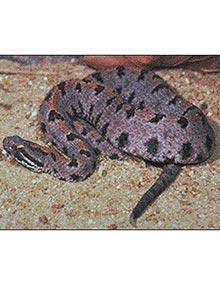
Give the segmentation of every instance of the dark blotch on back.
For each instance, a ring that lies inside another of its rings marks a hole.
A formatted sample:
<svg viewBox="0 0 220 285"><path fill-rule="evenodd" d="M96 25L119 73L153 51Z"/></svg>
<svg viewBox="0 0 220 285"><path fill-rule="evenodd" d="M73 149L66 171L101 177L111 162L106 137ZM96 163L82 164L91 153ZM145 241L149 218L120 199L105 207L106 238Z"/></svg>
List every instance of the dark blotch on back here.
<svg viewBox="0 0 220 285"><path fill-rule="evenodd" d="M104 82L102 76L101 77L101 72L95 72L97 73L93 73L92 76L93 78L102 83Z"/></svg>
<svg viewBox="0 0 220 285"><path fill-rule="evenodd" d="M116 113L121 110L124 104L125 103L121 103L117 105L115 112Z"/></svg>
<svg viewBox="0 0 220 285"><path fill-rule="evenodd" d="M68 134L67 133L66 137L68 141L73 141L74 140L76 136L72 133Z"/></svg>
<svg viewBox="0 0 220 285"><path fill-rule="evenodd" d="M57 86L60 91L61 91L61 95L64 96L66 95L65 86L65 82L62 82L57 85Z"/></svg>
<svg viewBox="0 0 220 285"><path fill-rule="evenodd" d="M157 123L161 120L164 119L162 118L167 116L163 114L155 114L157 115L148 122L153 123Z"/></svg>
<svg viewBox="0 0 220 285"><path fill-rule="evenodd" d="M97 85L96 89L95 87L95 93L96 91L95 95L97 95L101 93L105 88L105 87L101 85Z"/></svg>
<svg viewBox="0 0 220 285"><path fill-rule="evenodd" d="M181 128L186 128L188 125L188 120L184 117L180 117L177 122L179 125L180 123Z"/></svg>
<svg viewBox="0 0 220 285"><path fill-rule="evenodd" d="M206 136L206 140L205 144L207 148L208 151L210 151L212 147L213 143L213 142L209 135Z"/></svg>
<svg viewBox="0 0 220 285"><path fill-rule="evenodd" d="M138 109L143 110L145 107L144 101L141 101L139 104Z"/></svg>
<svg viewBox="0 0 220 285"><path fill-rule="evenodd" d="M80 180L80 176L78 175L72 174L71 176L70 174L71 180L75 181L79 181Z"/></svg>
<svg viewBox="0 0 220 285"><path fill-rule="evenodd" d="M131 93L128 98L127 101L129 104L132 103L133 100L135 96L135 91L131 92Z"/></svg>
<svg viewBox="0 0 220 285"><path fill-rule="evenodd" d="M117 74L120 78L125 75L125 71L124 73L125 69L125 67L123 66L119 66L115 69L117 70Z"/></svg>
<svg viewBox="0 0 220 285"><path fill-rule="evenodd" d="M119 88L116 88L117 93L120 95L122 91L122 87L117 87Z"/></svg>
<svg viewBox="0 0 220 285"><path fill-rule="evenodd" d="M137 81L138 79L138 82L145 79L145 75L148 74L149 71L145 69L143 69L142 71L141 69L140 76L139 74Z"/></svg>
<svg viewBox="0 0 220 285"><path fill-rule="evenodd" d="M90 157L91 155L91 153L89 151L82 149L80 151L81 156L82 155L86 155L84 156Z"/></svg>
<svg viewBox="0 0 220 285"><path fill-rule="evenodd" d="M110 123L109 122L107 123L102 127L101 131L101 135L104 136L106 135L107 131L108 128Z"/></svg>
<svg viewBox="0 0 220 285"><path fill-rule="evenodd" d="M119 136L117 140L118 140L118 146L119 148L123 148L128 142L128 140L129 134L125 132L122 132L120 136Z"/></svg>
<svg viewBox="0 0 220 285"><path fill-rule="evenodd" d="M112 97L106 101L106 106L108 106L112 104L116 97Z"/></svg>
<svg viewBox="0 0 220 285"><path fill-rule="evenodd" d="M81 84L79 83L77 83L75 89L77 91L80 93L82 90Z"/></svg>
<svg viewBox="0 0 220 285"><path fill-rule="evenodd" d="M177 103L178 99L182 99L181 96L177 95L173 98L173 99L169 101L168 105L175 105Z"/></svg>
<svg viewBox="0 0 220 285"><path fill-rule="evenodd" d="M45 101L47 101L47 103L52 96L53 94L54 93L50 91L47 95L46 94Z"/></svg>
<svg viewBox="0 0 220 285"><path fill-rule="evenodd" d="M55 119L62 120L63 122L64 119L61 114L60 114L54 110L51 110L49 114L48 120L51 121L53 121L54 123Z"/></svg>
<svg viewBox="0 0 220 285"><path fill-rule="evenodd" d="M108 157L112 160L120 159L119 158L118 154L112 154L112 155Z"/></svg>
<svg viewBox="0 0 220 285"><path fill-rule="evenodd" d="M78 164L77 159L74 158L73 157L68 165L70 167L78 167Z"/></svg>
<svg viewBox="0 0 220 285"><path fill-rule="evenodd" d="M41 122L40 126L42 131L45 135L46 132L47 134L46 127L45 123Z"/></svg>
<svg viewBox="0 0 220 285"><path fill-rule="evenodd" d="M126 110L127 115L127 119L128 119L134 116L135 114L135 110L136 109L132 108L128 110Z"/></svg>
<svg viewBox="0 0 220 285"><path fill-rule="evenodd" d="M189 142L185 143L182 145L182 159L184 160L190 157L192 149L191 143Z"/></svg>
<svg viewBox="0 0 220 285"><path fill-rule="evenodd" d="M152 155L156 155L158 151L159 146L159 142L157 138L155 137L154 137L150 139L144 144L147 148L148 152Z"/></svg>
<svg viewBox="0 0 220 285"><path fill-rule="evenodd" d="M159 84L152 89L151 93L153 94L154 92L158 92L159 90L166 89L167 88L167 84L165 83L161 83Z"/></svg>

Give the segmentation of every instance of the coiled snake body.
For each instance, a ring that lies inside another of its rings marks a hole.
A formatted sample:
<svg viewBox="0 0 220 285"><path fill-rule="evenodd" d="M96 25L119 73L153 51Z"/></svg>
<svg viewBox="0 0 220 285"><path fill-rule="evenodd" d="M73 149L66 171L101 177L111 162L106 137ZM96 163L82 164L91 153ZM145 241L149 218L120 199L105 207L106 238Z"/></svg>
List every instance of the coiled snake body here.
<svg viewBox="0 0 220 285"><path fill-rule="evenodd" d="M150 71L144 70L139 72L125 69L122 65L113 70L97 72L81 80L68 80L57 85L48 93L40 108L39 118L42 131L48 140L52 143L54 147L44 147L16 136L6 137L3 142L4 149L20 163L31 170L38 172L46 172L66 181L77 181L84 180L93 173L96 168L97 156L102 155L119 160L135 157L163 166L163 172L154 185L146 192L132 212L131 217L132 224L141 215L149 204L172 182L179 172L182 165L198 163L204 161L211 155L214 144L214 133L203 113L195 106L191 104L175 93L162 78Z"/></svg>

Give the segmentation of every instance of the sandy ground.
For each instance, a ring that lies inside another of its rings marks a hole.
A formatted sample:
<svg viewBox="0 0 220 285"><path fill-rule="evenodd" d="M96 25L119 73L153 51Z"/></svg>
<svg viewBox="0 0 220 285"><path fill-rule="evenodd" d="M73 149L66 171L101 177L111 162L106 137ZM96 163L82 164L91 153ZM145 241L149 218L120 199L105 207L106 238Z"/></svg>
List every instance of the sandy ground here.
<svg viewBox="0 0 220 285"><path fill-rule="evenodd" d="M151 166L145 167L144 162L127 161L121 162L102 159L95 173L84 182L76 183L66 183L46 174L39 174L33 173L20 166L0 152L0 229L130 229L129 218L132 209L138 200L157 178L162 169ZM220 229L220 96L220 75L216 74L209 75L191 71L176 69L157 72L178 90L180 94L193 103L203 109L214 129L216 134L216 148L212 157L205 163L198 165L184 167L180 175L176 180L157 200L138 221L138 229ZM45 95L50 88L61 81L72 78L82 78L93 71L88 67L71 62L30 67L6 60L0 60L0 144L5 136L16 134L39 143L44 144L37 120L37 111Z"/></svg>

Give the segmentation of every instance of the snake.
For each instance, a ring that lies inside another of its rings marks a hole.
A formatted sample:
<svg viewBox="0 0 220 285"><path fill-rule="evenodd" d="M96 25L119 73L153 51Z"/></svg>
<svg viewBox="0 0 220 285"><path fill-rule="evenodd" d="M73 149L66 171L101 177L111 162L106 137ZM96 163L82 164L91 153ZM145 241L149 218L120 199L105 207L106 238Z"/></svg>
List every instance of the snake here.
<svg viewBox="0 0 220 285"><path fill-rule="evenodd" d="M95 72L82 79L72 79L61 82L50 90L47 94L39 109L39 123L43 134L50 144L45 146L26 140L16 135L6 137L3 141L3 147L7 153L29 170L40 173L48 173L62 180L72 182L83 181L96 171L98 158L102 156L115 160L140 159L162 168L162 172L156 181L144 194L133 209L130 218L131 225L136 225L137 220L154 201L176 178L184 165L196 164L206 161L212 154L215 143L215 137L214 132L206 117L200 109L186 100L172 87L158 75L150 70L145 69L137 71L132 70L123 66L119 66L113 69Z"/></svg>

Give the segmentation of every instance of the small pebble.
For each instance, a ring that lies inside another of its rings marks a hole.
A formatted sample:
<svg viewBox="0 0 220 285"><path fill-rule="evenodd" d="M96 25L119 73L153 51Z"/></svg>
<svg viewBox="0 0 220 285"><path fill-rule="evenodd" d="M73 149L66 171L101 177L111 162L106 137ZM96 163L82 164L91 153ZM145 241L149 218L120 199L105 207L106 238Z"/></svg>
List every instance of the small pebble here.
<svg viewBox="0 0 220 285"><path fill-rule="evenodd" d="M37 184L38 180L37 182L37 179L33 179L32 182L33 185Z"/></svg>
<svg viewBox="0 0 220 285"><path fill-rule="evenodd" d="M29 80L27 84L29 85L27 86L32 86L33 84L31 80Z"/></svg>

